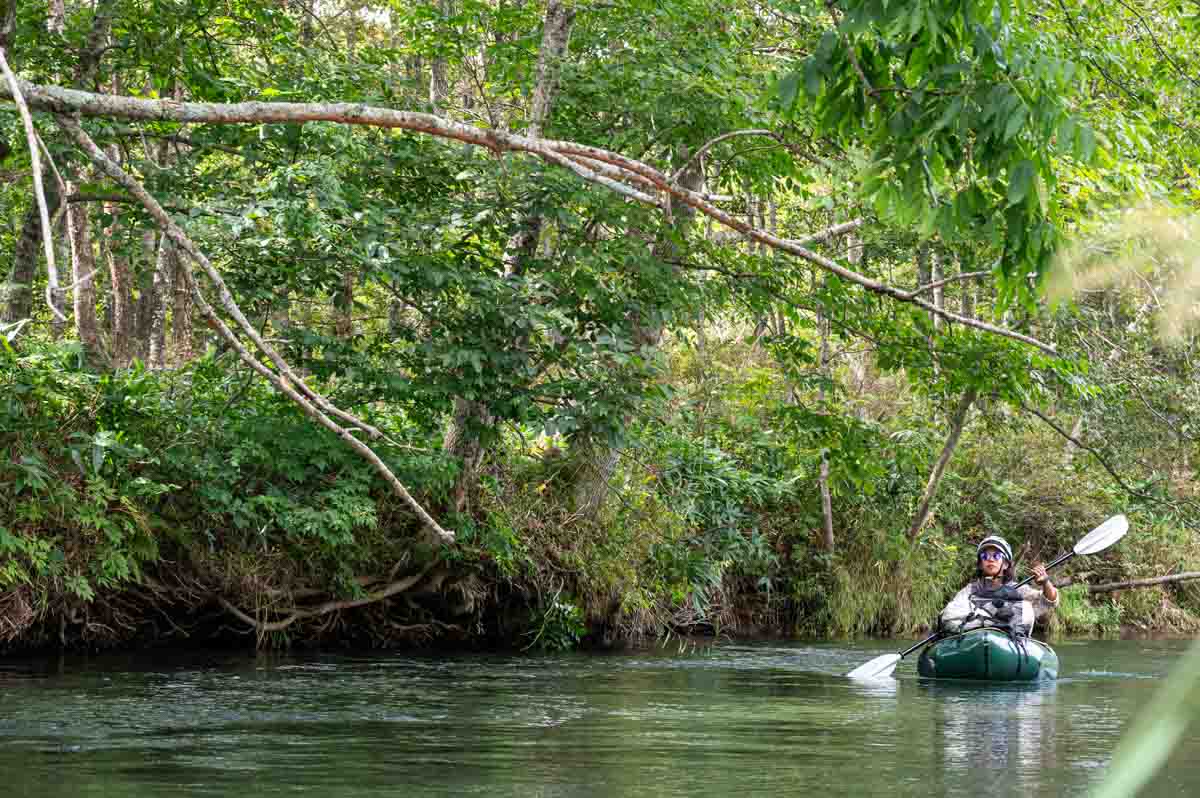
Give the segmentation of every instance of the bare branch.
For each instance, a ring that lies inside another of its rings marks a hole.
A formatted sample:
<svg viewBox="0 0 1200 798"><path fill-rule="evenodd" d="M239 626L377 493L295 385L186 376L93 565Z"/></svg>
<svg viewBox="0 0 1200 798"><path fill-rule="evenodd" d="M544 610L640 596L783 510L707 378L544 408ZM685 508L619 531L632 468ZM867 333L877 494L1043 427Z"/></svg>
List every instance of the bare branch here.
<svg viewBox="0 0 1200 798"><path fill-rule="evenodd" d="M0 69L6 78L12 97L18 108L23 122L30 151L35 197L39 210L43 233L42 237L47 265L48 282L46 292L46 301L53 315L61 322L66 322L66 317L58 308L55 301L59 289L57 269L55 264L51 222L42 182L40 155L37 135L29 109L23 97L17 77L13 74L5 57L4 47L0 47Z"/></svg>
<svg viewBox="0 0 1200 798"><path fill-rule="evenodd" d="M1200 572L1193 571L1155 577L1094 585L1087 585L1088 593L1103 593L1135 588L1154 586L1164 584L1200 579Z"/></svg>
<svg viewBox="0 0 1200 798"><path fill-rule="evenodd" d="M1094 447L1090 446L1069 433L1060 426L1053 420L1034 407L1021 403L1020 407L1041 420L1062 437L1093 456L1118 485L1130 495L1148 501L1169 506L1172 503L1134 488L1124 481L1114 468ZM1184 522L1186 526L1195 527L1195 523ZM1187 504L1195 504L1195 501L1183 500Z"/></svg>
<svg viewBox="0 0 1200 798"><path fill-rule="evenodd" d="M444 542L453 542L453 533L443 529L422 507L373 450L331 419L330 414L379 437L381 433L334 406L324 397L306 385L277 352L262 338L240 310L220 275L191 239L177 226L145 188L105 155L74 120L59 115L58 123L91 158L94 164L138 198L166 235L198 264L217 288L221 304L258 348L272 360L279 373L273 372L249 351L210 306L197 285L190 269L184 268L183 273L202 312L245 362L298 405L309 416L334 433L375 467L429 530Z"/></svg>
<svg viewBox="0 0 1200 798"><path fill-rule="evenodd" d="M741 136L763 136L777 139L781 137L776 133L766 129L745 129L725 133L718 136L705 143L691 158L671 175L671 182L675 183L696 162L700 159L715 145L730 138Z"/></svg>

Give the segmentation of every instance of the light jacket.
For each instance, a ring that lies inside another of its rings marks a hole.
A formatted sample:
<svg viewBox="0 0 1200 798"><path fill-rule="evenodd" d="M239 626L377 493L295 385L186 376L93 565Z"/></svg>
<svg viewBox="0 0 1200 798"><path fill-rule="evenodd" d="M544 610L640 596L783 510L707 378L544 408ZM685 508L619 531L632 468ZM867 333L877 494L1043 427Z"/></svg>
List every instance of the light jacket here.
<svg viewBox="0 0 1200 798"><path fill-rule="evenodd" d="M960 590L941 613L942 628L952 631L959 631L993 625L992 613L994 609L989 605L979 606L979 602L971 602L971 596L987 590L981 579L976 579ZM1013 624L1019 623L1028 631L1032 631L1035 620L1043 617L1054 610L1058 605L1058 598L1051 603L1040 590L1026 584L1017 591L1020 598L1019 606L1011 607L1014 611ZM976 616L967 622L973 612Z"/></svg>

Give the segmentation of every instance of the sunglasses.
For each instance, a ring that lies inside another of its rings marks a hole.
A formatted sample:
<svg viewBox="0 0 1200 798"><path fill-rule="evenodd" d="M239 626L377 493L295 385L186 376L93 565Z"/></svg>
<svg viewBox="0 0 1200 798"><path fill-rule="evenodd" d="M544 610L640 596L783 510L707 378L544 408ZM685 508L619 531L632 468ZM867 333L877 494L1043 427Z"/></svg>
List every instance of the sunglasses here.
<svg viewBox="0 0 1200 798"><path fill-rule="evenodd" d="M1003 553L997 550L993 550L989 549L984 551L979 554L979 558L981 561L986 560L1002 560L1006 559Z"/></svg>

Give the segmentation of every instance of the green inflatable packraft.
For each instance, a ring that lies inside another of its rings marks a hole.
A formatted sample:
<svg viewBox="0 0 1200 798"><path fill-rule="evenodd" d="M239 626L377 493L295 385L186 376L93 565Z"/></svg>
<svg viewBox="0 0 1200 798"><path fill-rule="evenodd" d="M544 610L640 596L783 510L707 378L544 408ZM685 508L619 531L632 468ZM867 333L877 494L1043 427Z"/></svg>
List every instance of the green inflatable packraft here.
<svg viewBox="0 0 1200 798"><path fill-rule="evenodd" d="M922 650L917 665L919 674L924 677L935 678L1025 682L1057 678L1060 663L1056 654L1048 645L1027 637L1015 639L1003 631L981 627L938 640Z"/></svg>

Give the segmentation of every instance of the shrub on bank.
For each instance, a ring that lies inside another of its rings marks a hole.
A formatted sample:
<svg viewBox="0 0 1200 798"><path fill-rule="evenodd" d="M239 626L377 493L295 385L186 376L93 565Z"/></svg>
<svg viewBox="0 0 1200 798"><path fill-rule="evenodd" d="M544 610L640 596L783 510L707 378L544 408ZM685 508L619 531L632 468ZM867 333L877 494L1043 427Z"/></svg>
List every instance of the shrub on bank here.
<svg viewBox="0 0 1200 798"><path fill-rule="evenodd" d="M424 503L451 521L459 540L452 548L431 549L408 512L355 454L226 357L212 353L177 371L94 372L84 367L75 346L30 344L0 351L0 637L9 643L103 645L158 635L178 635L202 617L201 632L247 628L216 597L257 616L301 603L361 599L399 573L424 577L402 597L303 621L262 639L267 644L331 641L390 644L438 639L553 648L674 633L830 636L911 634L925 628L972 572L974 542L988 534L1005 534L1026 563L1062 552L1098 521L1122 508L1133 512L1135 533L1110 553L1075 564L1093 583L1196 568L1200 551L1177 519L1147 507L1127 508L1100 471L1078 461L1065 469L1058 441L991 408L967 433L925 528L914 542L906 530L940 441L920 421L925 401L889 383L891 415L859 416L836 423L777 409L753 396L778 389L760 368L729 366L725 386L708 396L703 419L683 402L665 405L627 441L602 513L584 518L573 508L570 458L531 449L523 433L504 439L468 515L455 517L444 508L456 466L440 454L440 428L394 407L360 407L389 437L377 450ZM1200 588L1187 584L1096 598L1069 588L1051 632L1107 635L1123 625L1180 630L1195 628ZM822 549L816 476L828 433L872 453L868 461L833 468L836 550Z"/></svg>

